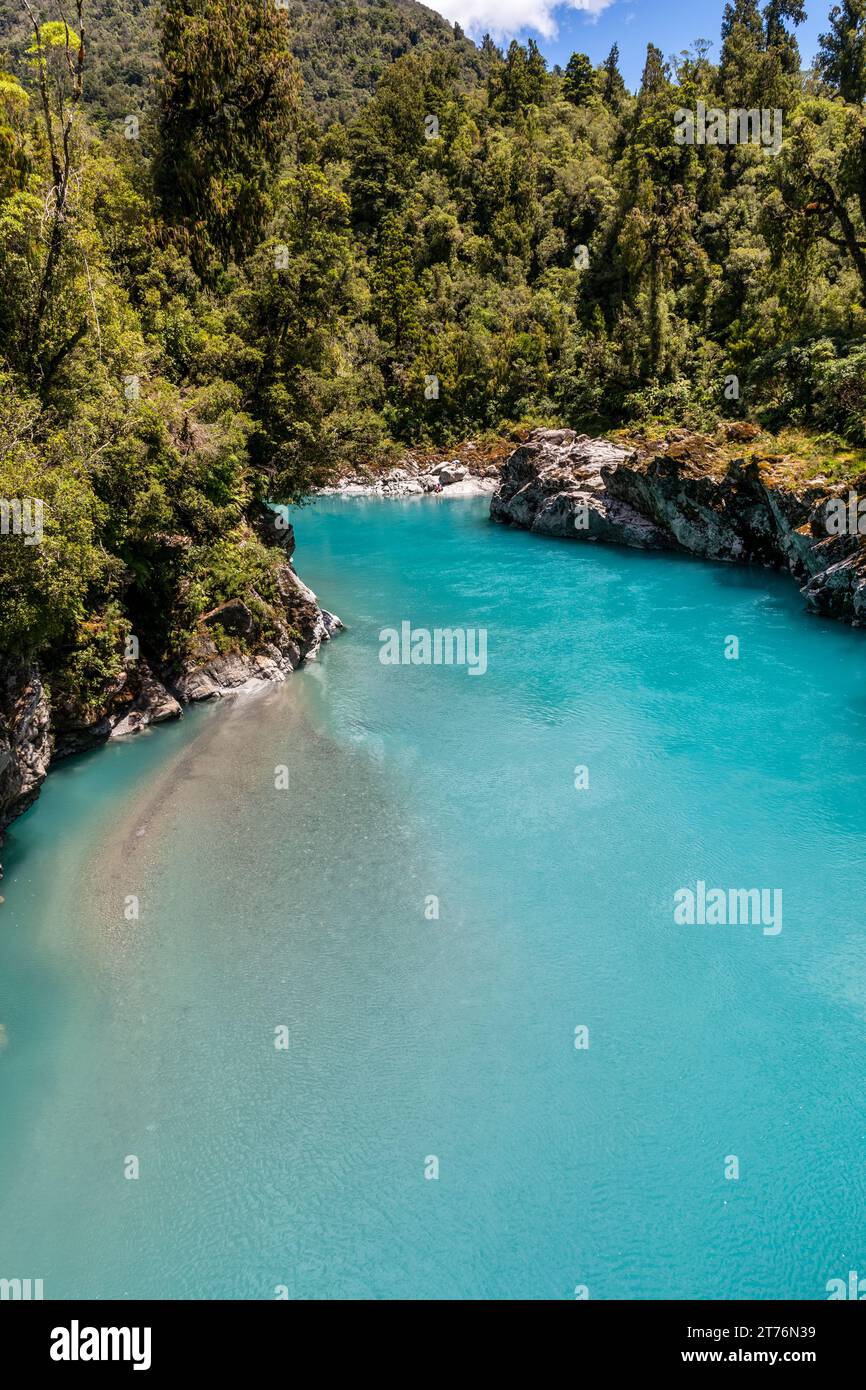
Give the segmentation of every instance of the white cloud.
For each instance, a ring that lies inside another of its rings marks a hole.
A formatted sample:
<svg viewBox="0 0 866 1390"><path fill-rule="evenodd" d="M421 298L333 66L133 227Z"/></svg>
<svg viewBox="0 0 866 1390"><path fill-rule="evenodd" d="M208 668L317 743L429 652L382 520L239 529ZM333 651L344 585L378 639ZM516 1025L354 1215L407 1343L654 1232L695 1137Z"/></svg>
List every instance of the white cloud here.
<svg viewBox="0 0 866 1390"><path fill-rule="evenodd" d="M548 39L557 34L556 11L568 8L580 11L592 17L599 16L614 0L422 0L428 7L437 11L450 21L459 23L463 29L475 37L488 31L496 38L501 38L525 29L532 29Z"/></svg>

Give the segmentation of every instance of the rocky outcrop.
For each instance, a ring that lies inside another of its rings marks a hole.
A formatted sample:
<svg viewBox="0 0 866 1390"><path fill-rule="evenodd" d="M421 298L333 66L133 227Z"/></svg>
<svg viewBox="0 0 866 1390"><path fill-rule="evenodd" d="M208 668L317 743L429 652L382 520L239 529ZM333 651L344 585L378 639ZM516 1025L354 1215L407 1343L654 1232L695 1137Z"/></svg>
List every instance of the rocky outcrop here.
<svg viewBox="0 0 866 1390"><path fill-rule="evenodd" d="M507 460L498 489L491 502L491 517L545 534L559 537L581 535L586 539L609 540L645 548L662 548L666 542L661 529L627 502L618 500L606 490L602 469L614 469L628 457L628 452L606 441L576 435L571 431L535 431Z"/></svg>
<svg viewBox="0 0 866 1390"><path fill-rule="evenodd" d="M484 496L494 493L499 479L499 468L468 445L464 451L469 463L457 458L436 461L418 460L410 456L399 466L379 475L352 474L343 478L334 486L321 489L321 495L336 495L350 497L364 496L386 498L398 498L429 495L456 497Z"/></svg>
<svg viewBox="0 0 866 1390"><path fill-rule="evenodd" d="M127 661L116 678L107 682L98 699L98 708L80 708L69 696L57 695L51 701L51 717L52 761L83 751L108 740L139 732L150 725L179 717L182 713L180 705L154 673L145 658Z"/></svg>
<svg viewBox="0 0 866 1390"><path fill-rule="evenodd" d="M39 675L33 664L7 660L0 663L0 844L4 828L33 803L47 773L52 751L49 704Z"/></svg>
<svg viewBox="0 0 866 1390"><path fill-rule="evenodd" d="M182 702L208 700L234 693L247 693L271 681L282 681L304 661L315 659L322 643L329 640L343 625L338 617L320 608L315 594L300 579L287 559L276 572L276 583L281 602L277 611L253 593L250 597L269 614L266 621L255 615L250 607L239 599L230 600L202 616L185 660L167 672L167 684Z"/></svg>
<svg viewBox="0 0 866 1390"><path fill-rule="evenodd" d="M139 732L148 726L179 717L182 711L177 700L153 674L145 661L139 661L138 666L138 690L127 710L113 724L109 737L116 738Z"/></svg>
<svg viewBox="0 0 866 1390"><path fill-rule="evenodd" d="M491 518L543 534L622 544L638 548L678 550L716 560L760 564L789 572L800 586L809 610L866 626L866 547L860 535L828 535L827 504L842 490L830 488L822 477L793 483L785 460L753 454L731 459L707 437L673 430L660 442L631 450L570 431L535 431L506 461L499 488L491 501ZM751 444L758 428L744 423L733 427L728 440Z"/></svg>

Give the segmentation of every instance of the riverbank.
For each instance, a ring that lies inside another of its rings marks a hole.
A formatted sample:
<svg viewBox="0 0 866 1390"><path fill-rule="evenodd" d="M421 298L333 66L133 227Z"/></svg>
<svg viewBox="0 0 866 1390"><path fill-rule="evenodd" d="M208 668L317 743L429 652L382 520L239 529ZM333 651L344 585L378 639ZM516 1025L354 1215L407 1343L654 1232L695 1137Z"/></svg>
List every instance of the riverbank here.
<svg viewBox="0 0 866 1390"><path fill-rule="evenodd" d="M641 441L634 447L565 430L537 430L516 447L466 444L448 458L414 452L384 474L352 474L319 495L349 498L490 497L490 518L543 535L686 553L709 559L760 565L788 573L798 584L809 611L859 626L866 625L866 550L862 536L828 531L827 505L848 499L848 487L791 467L788 460L762 450L755 425L729 424L722 441L684 430L670 430L662 439ZM52 699L42 672L33 662L0 662L0 845L3 829L33 803L52 763L65 756L181 716L184 704L252 691L284 678L309 659L343 626L298 576L293 565L294 531L281 515L264 510L254 518L256 534L284 551L278 573L279 615L266 629L257 616L256 594L247 602L235 598L202 615L185 659L161 667L140 654L105 691L97 709L77 710Z"/></svg>
<svg viewBox="0 0 866 1390"><path fill-rule="evenodd" d="M274 573L275 596L266 606L253 588L245 600L233 598L202 614L183 653L162 664L138 648L137 640L126 654L116 677L106 682L98 700L84 708L51 692L49 677L35 661L0 658L0 849L5 829L33 804L51 767L65 757L182 716L184 705L252 692L282 680L317 655L319 648L343 627L341 620L320 605L315 593L299 578L291 561L295 546L294 530L281 514L262 508L251 519L251 533L283 552Z"/></svg>
<svg viewBox="0 0 866 1390"><path fill-rule="evenodd" d="M321 489L318 495L325 496L401 498L415 496L445 496L449 498L462 498L492 495L498 487L503 466L517 440L499 440L494 443L480 444L468 441L444 455L439 451L414 450L403 456L397 465L382 471L361 471L345 475L332 486Z"/></svg>
<svg viewBox="0 0 866 1390"><path fill-rule="evenodd" d="M711 560L755 564L787 572L799 586L809 611L859 626L866 626L866 546L861 534L839 533L829 518L849 502L849 485L831 484L823 475L802 478L787 460L761 451L756 426L732 425L726 443L737 445L733 452L716 439L682 430L671 430L661 439L630 448L567 430L537 430L509 456L491 504L491 519L549 536L619 544L639 549L679 551Z"/></svg>

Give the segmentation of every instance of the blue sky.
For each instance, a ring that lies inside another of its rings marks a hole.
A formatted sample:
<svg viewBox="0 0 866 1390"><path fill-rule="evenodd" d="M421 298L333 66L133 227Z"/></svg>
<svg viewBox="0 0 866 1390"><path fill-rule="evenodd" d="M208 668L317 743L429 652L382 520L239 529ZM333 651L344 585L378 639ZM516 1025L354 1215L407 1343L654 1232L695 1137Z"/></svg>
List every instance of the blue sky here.
<svg viewBox="0 0 866 1390"><path fill-rule="evenodd" d="M619 43L622 72L631 88L640 80L647 42L653 41L667 56L685 49L695 38L707 38L714 44L709 56L717 58L724 0L690 0L681 6L658 0L546 0L422 0L430 7L459 23L475 38L488 28L499 41L534 36L551 64L557 62L564 66L573 50L587 52L594 62L603 59L614 42ZM833 0L806 0L807 21L797 32L804 65L810 64L817 48L817 36L827 28L826 19Z"/></svg>

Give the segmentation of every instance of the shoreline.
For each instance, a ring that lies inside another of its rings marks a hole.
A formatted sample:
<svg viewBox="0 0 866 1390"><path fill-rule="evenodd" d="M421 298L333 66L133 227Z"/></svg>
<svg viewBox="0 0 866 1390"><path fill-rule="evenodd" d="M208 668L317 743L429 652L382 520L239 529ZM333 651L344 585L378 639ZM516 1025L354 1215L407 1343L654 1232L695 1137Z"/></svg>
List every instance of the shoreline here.
<svg viewBox="0 0 866 1390"><path fill-rule="evenodd" d="M307 662L315 660L322 645L344 628L341 619L320 605L316 595L296 574L291 558L295 546L294 531L279 514L269 511L267 518L257 518L260 530L267 526L269 543L282 551L277 577L280 605L275 631L263 633L251 608L240 598L230 599L200 617L187 657L163 667L144 654L123 663L121 674L104 689L98 710L81 710L51 700L38 659L0 662L0 851L6 828L33 805L50 770L65 757L131 736L155 725L180 719L186 705L255 693L281 682ZM220 633L229 640L227 651L220 641Z"/></svg>
<svg viewBox="0 0 866 1390"><path fill-rule="evenodd" d="M809 612L866 628L866 541L859 535L831 533L827 525L828 504L848 494L849 484L832 485L819 476L794 484L760 452L728 459L708 437L683 430L670 430L663 440L633 449L569 430L536 430L508 457L500 486L491 502L491 519L541 535L691 555L705 560L754 565L788 574L798 585Z"/></svg>
<svg viewBox="0 0 866 1390"><path fill-rule="evenodd" d="M497 490L505 461L512 451L515 441L503 440L499 446L479 446L470 441L460 446L450 455L408 453L394 466L378 474L364 470L344 475L335 484L317 490L315 496L370 497L403 498L412 496L455 497L473 497L490 495Z"/></svg>
<svg viewBox="0 0 866 1390"><path fill-rule="evenodd" d="M479 459L475 472L455 458L434 463L412 459L374 480L352 476L313 494L317 497L438 500L490 497L490 520L547 536L685 554L708 560L755 565L789 574L798 584L808 611L858 627L866 626L866 546L858 535L828 535L824 519L828 502L847 492L847 485L832 486L819 477L792 485L757 454L722 460L706 436L673 429L659 442L634 449L569 430L537 429L501 462ZM87 723L61 722L50 704L36 662L0 671L0 849L5 828L35 802L47 773L63 757L183 716L183 705L262 691L316 657L321 645L344 628L341 620L324 609L293 568L294 532L281 517L273 521L270 541L284 549L280 588L287 624L277 643L257 640L249 610L241 600L231 600L200 619L198 651L182 668L154 673L145 658L109 693L98 718ZM221 653L210 638L210 624L217 620L241 639L236 650Z"/></svg>
<svg viewBox="0 0 866 1390"><path fill-rule="evenodd" d="M414 497L432 500L449 499L462 499L494 495L498 485L498 479L468 478L447 486L443 486L441 491L427 490L410 480L405 481L388 479L375 484L365 484L346 481L329 488L319 489L314 495L320 497L399 499Z"/></svg>

